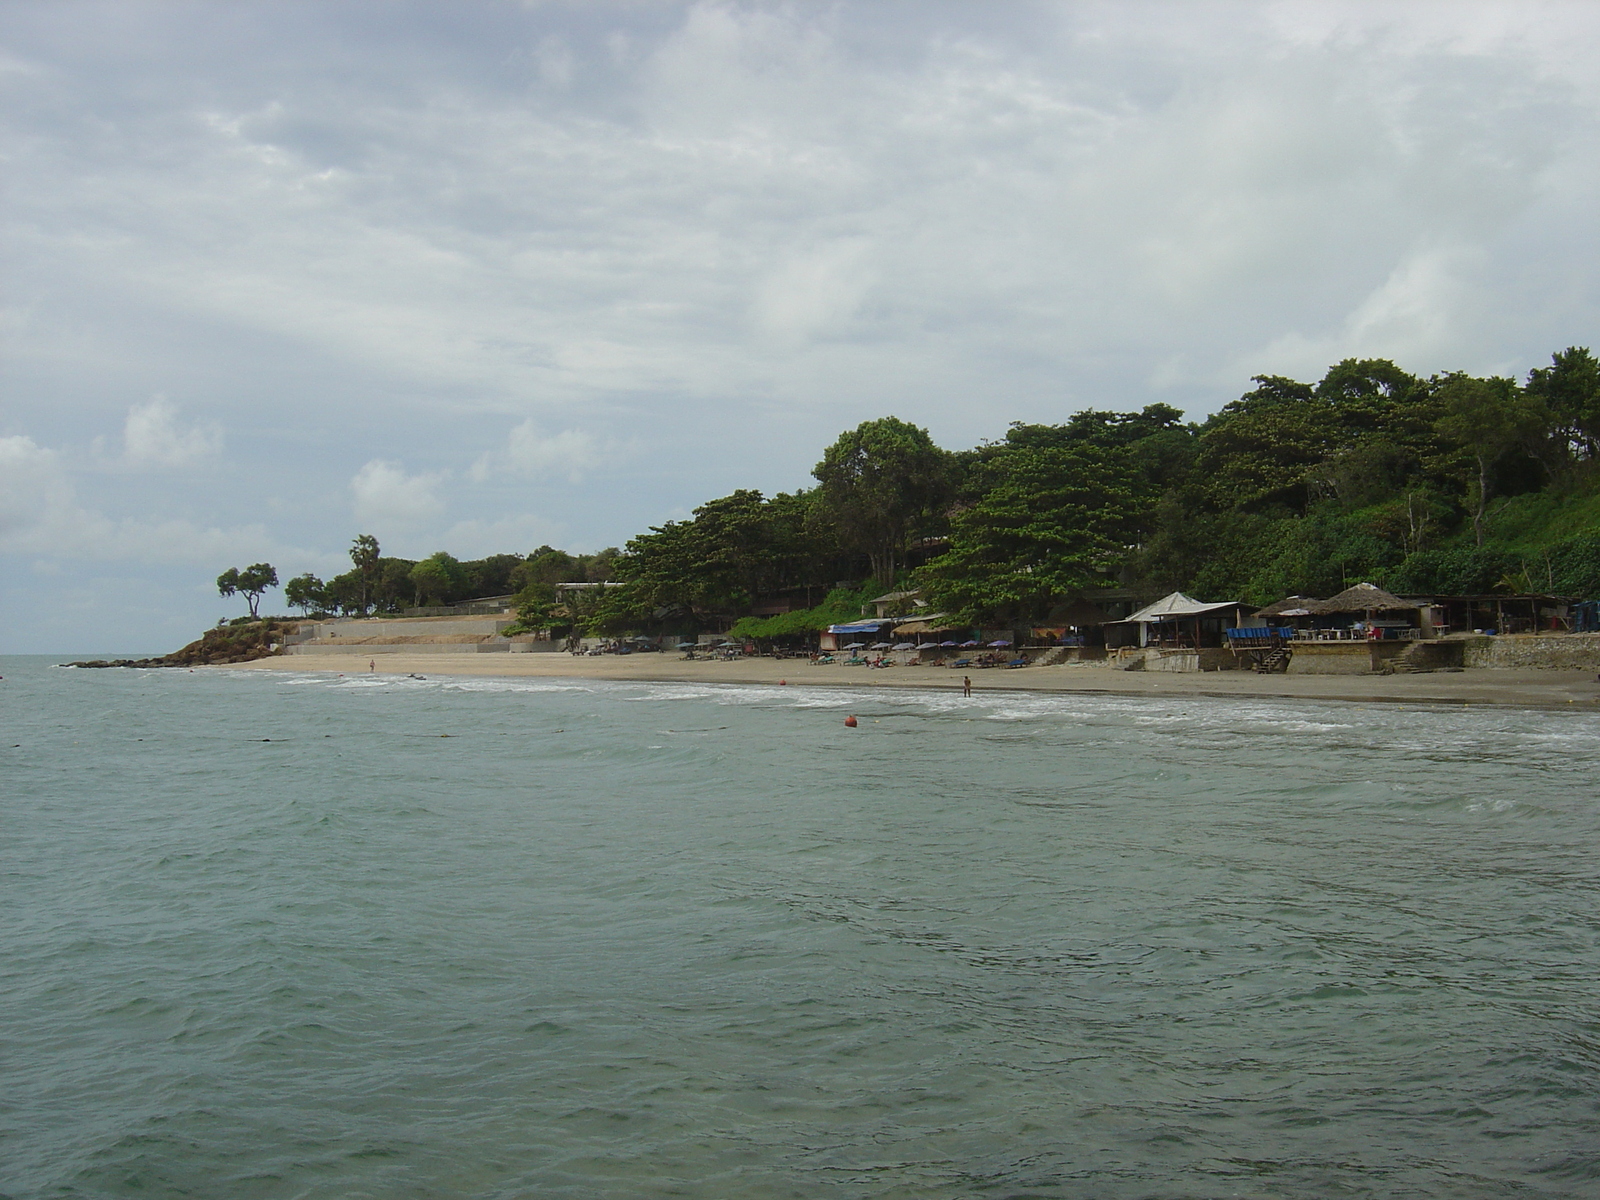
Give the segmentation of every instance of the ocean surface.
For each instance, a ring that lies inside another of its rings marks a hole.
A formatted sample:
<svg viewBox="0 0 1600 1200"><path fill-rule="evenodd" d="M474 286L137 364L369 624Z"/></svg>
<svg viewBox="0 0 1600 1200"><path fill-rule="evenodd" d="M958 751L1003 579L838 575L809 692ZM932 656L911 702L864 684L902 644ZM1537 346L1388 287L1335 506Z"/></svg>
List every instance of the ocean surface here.
<svg viewBox="0 0 1600 1200"><path fill-rule="evenodd" d="M806 1198L1593 1197L1600 1194L1600 715L1582 713L1270 702L676 685L51 668L45 658L0 658L0 834L3 838L0 1193L10 1198Z"/></svg>

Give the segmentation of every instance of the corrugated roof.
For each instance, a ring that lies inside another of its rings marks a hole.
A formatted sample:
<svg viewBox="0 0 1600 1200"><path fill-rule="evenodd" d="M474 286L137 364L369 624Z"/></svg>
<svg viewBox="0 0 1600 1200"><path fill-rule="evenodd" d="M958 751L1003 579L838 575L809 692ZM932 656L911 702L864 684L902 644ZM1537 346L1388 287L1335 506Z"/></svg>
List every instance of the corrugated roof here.
<svg viewBox="0 0 1600 1200"><path fill-rule="evenodd" d="M908 633L924 633L939 632L962 627L950 623L946 613L933 613L909 622L896 625L894 630L895 634Z"/></svg>

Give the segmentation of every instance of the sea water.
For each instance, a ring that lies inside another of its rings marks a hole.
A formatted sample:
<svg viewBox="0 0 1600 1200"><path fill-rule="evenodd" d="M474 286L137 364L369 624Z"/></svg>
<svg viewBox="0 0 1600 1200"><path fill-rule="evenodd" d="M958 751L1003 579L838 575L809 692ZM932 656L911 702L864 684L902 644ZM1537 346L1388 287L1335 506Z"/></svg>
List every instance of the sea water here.
<svg viewBox="0 0 1600 1200"><path fill-rule="evenodd" d="M0 1192L9 1197L619 1197L1589 1197L1600 1194L1600 1000L1596 850L1600 717L1585 713L1263 701L873 690L54 668L42 659L0 660L4 921Z"/></svg>

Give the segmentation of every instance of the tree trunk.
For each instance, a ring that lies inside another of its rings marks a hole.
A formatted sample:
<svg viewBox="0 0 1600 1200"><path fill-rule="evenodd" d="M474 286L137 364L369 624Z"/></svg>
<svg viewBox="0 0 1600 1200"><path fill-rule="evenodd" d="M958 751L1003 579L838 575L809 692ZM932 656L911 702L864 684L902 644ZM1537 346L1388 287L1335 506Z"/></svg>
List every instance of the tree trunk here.
<svg viewBox="0 0 1600 1200"><path fill-rule="evenodd" d="M1479 469L1478 476L1478 487L1473 517L1476 545L1481 549L1484 539L1483 522L1486 510L1488 465L1485 457L1481 454L1476 457Z"/></svg>

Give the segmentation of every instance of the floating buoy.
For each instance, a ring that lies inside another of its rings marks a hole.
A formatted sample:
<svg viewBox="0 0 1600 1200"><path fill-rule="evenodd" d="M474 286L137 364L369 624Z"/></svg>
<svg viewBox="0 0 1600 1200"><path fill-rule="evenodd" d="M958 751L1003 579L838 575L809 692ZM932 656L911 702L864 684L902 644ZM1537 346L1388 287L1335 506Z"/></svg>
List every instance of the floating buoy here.
<svg viewBox="0 0 1600 1200"><path fill-rule="evenodd" d="M857 718L853 715L849 715L844 720L845 727L855 728L858 724Z"/></svg>
<svg viewBox="0 0 1600 1200"><path fill-rule="evenodd" d="M786 680L781 678L778 682L779 686L786 686Z"/></svg>

